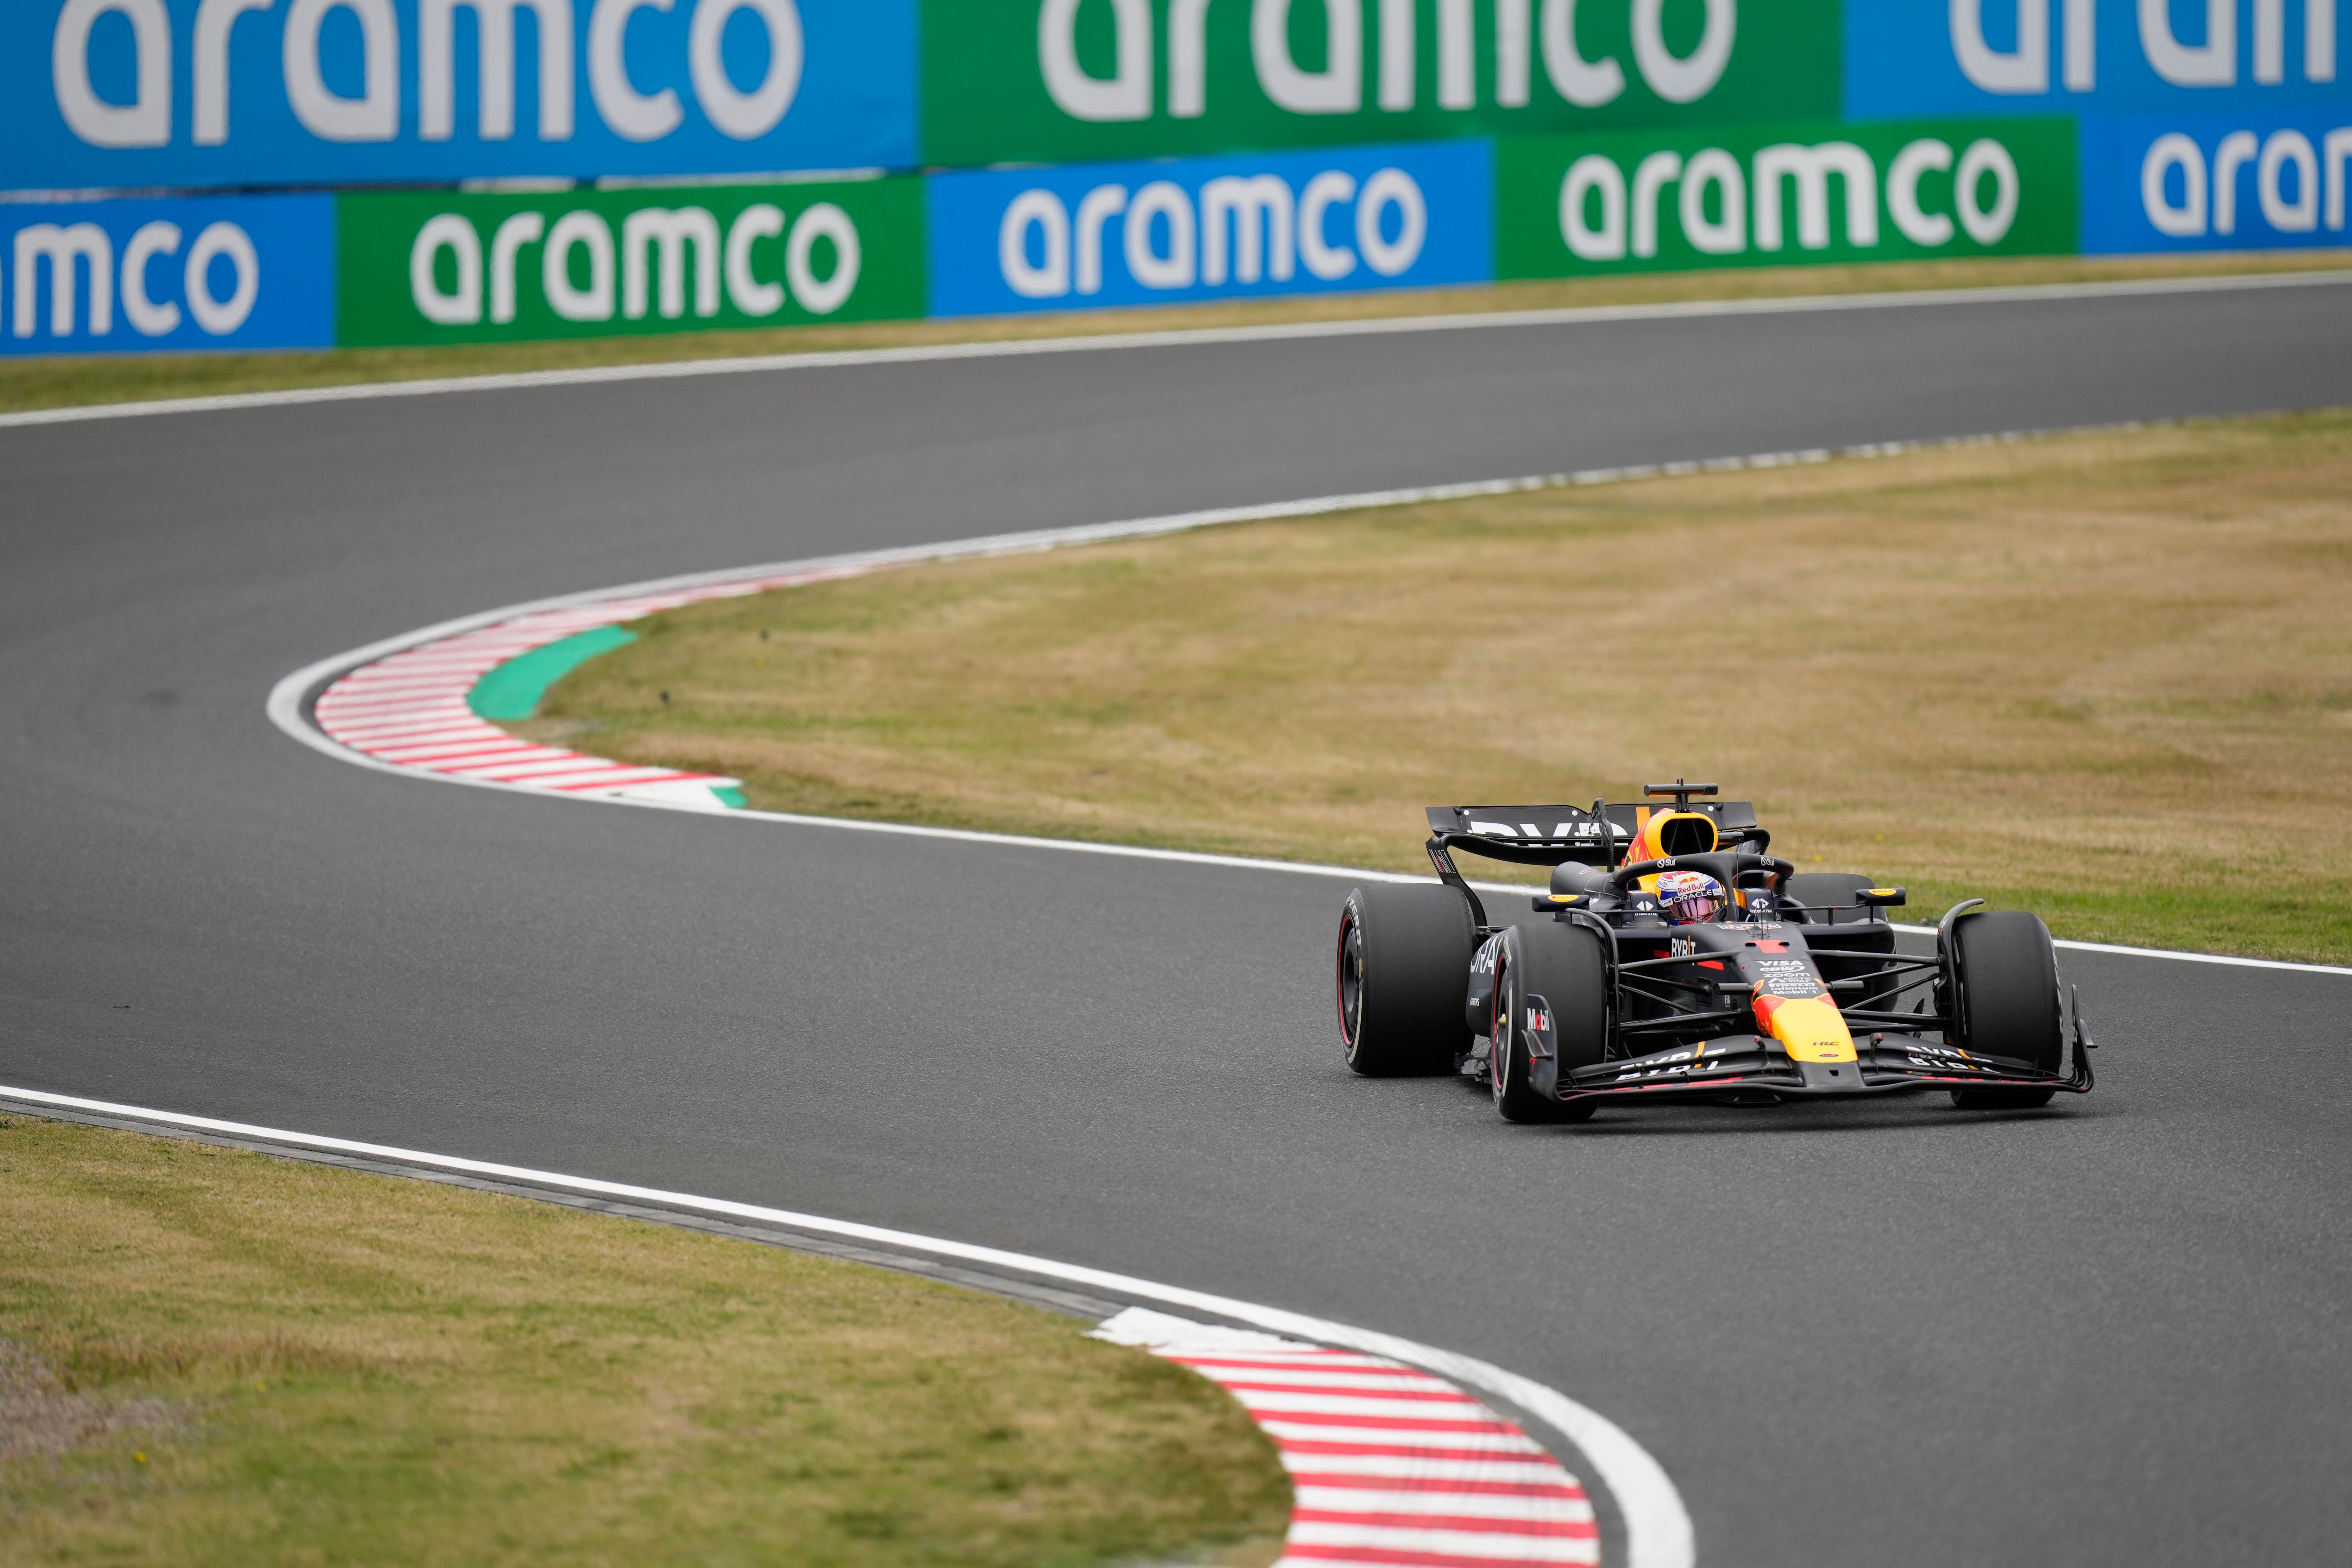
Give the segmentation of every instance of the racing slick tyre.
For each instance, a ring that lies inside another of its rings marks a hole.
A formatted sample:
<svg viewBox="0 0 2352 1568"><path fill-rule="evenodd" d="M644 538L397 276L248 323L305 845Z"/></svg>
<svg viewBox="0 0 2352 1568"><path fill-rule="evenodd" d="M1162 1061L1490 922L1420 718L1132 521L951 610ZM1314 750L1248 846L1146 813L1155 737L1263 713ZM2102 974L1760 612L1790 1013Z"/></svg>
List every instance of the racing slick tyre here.
<svg viewBox="0 0 2352 1568"><path fill-rule="evenodd" d="M1449 1072L1472 1046L1463 1007L1477 934L1467 897L1457 889L1442 884L1377 884L1352 889L1344 905L1338 942L1337 1003L1343 1047L1350 1068L1368 1077Z"/></svg>
<svg viewBox="0 0 2352 1568"><path fill-rule="evenodd" d="M2064 1047L2054 950L2047 927L2037 916L2022 911L1996 911L1963 916L1952 929L1956 1045L1969 1052L2019 1059L2054 1075L2064 1070ZM2049 1104L2053 1089L1987 1089L1950 1091L1954 1104L1966 1110L2024 1109Z"/></svg>
<svg viewBox="0 0 2352 1568"><path fill-rule="evenodd" d="M1592 1102L1561 1105L1551 1089L1559 1076L1603 1059L1606 1043L1606 968L1599 935L1582 925L1552 921L1511 927L1503 947L1490 1028L1490 1082L1496 1109L1505 1119L1518 1123L1582 1121L1592 1115ZM1549 1012L1554 1056L1550 1062L1538 1065L1533 1053L1537 1037L1529 998L1541 996Z"/></svg>

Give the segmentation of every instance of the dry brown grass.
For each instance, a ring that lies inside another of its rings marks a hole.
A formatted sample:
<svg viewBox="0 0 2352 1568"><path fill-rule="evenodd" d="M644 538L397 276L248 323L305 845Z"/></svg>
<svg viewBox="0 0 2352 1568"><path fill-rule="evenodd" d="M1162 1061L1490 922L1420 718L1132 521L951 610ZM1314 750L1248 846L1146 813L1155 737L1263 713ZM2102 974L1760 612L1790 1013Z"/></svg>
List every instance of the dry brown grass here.
<svg viewBox="0 0 2352 1568"><path fill-rule="evenodd" d="M2352 249L2100 258L2025 258L1686 272L1096 311L428 348L364 349L239 353L29 358L0 362L0 412L79 405L471 375L800 353L1511 310L2326 269L2352 268Z"/></svg>
<svg viewBox="0 0 2352 1568"><path fill-rule="evenodd" d="M0 1458L0 1563L531 1564L1076 1565L1238 1549L1270 1561L1290 1496L1273 1448L1232 1400L1206 1382L1148 1355L1086 1340L1086 1323L880 1270L522 1201L22 1118L0 1121L0 1342L15 1341L0 1408L43 1427L20 1457Z"/></svg>
<svg viewBox="0 0 2352 1568"><path fill-rule="evenodd" d="M1908 883L1926 907L1977 893L2042 911L2064 935L2322 958L2352 954L2352 413L2330 412L1541 493L1209 531L1044 555L940 565L691 608L646 622L644 640L586 666L550 695L553 727L609 754L740 774L756 806L1413 868L1425 804L1580 800L1684 773L1753 798L1791 858Z"/></svg>

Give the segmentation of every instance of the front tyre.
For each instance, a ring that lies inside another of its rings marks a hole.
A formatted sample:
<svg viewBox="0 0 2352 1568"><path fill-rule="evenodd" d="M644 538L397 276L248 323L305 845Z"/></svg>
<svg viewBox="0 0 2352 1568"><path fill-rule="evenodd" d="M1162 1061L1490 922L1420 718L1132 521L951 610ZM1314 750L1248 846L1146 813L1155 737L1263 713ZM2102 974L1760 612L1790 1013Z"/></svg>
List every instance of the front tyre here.
<svg viewBox="0 0 2352 1568"><path fill-rule="evenodd" d="M2036 916L2023 911L1999 911L1964 916L1952 928L1957 1045L1969 1053L2012 1058L2055 1075L2064 1068L2064 1044L2054 948L2045 924ZM2047 1105L2054 1096L2053 1089L1953 1090L1952 1102L1964 1109L2025 1109Z"/></svg>
<svg viewBox="0 0 2352 1568"><path fill-rule="evenodd" d="M1606 1045L1606 968L1599 936L1585 926L1554 921L1512 927L1504 942L1490 1026L1490 1081L1496 1110L1511 1122L1576 1122L1590 1120L1594 1109L1591 1100L1564 1105L1556 1098L1558 1083L1570 1070L1602 1060ZM1538 1039L1533 998L1540 997L1549 1015L1551 1058L1539 1061L1535 1053Z"/></svg>
<svg viewBox="0 0 2352 1568"><path fill-rule="evenodd" d="M1444 884L1379 884L1352 889L1343 907L1337 952L1337 1001L1342 1046L1349 1068L1368 1077L1449 1072L1471 1047L1463 1012L1476 931L1466 896Z"/></svg>

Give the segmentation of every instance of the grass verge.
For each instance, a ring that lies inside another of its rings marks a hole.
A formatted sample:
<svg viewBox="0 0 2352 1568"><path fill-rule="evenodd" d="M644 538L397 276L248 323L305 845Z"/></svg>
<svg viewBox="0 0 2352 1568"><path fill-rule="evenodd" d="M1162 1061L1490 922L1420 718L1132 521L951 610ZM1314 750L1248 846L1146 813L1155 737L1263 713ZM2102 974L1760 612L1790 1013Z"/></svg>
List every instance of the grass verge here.
<svg viewBox="0 0 2352 1568"><path fill-rule="evenodd" d="M73 405L520 372L827 351L1476 311L2308 270L2352 268L2352 249L2121 258L2026 258L1676 273L1131 310L918 322L873 323L522 343L240 353L29 358L0 362L0 413Z"/></svg>
<svg viewBox="0 0 2352 1568"><path fill-rule="evenodd" d="M2352 411L2331 411L1537 493L1213 531L1039 555L943 564L692 607L647 621L642 640L568 677L532 729L618 757L738 774L761 807L1420 869L1424 805L1622 799L1645 780L1687 774L1755 799L1783 855L1908 885L1927 914L1967 895L2041 911L2062 936L2330 961L2352 957Z"/></svg>
<svg viewBox="0 0 2352 1568"><path fill-rule="evenodd" d="M772 1248L428 1184L371 1176L162 1139L13 1118L0 1130L0 1563L530 1564L1087 1564L1141 1558L1266 1563L1287 1520L1289 1489L1273 1449L1231 1398L1201 1379L1143 1353L1087 1340L1082 1323L952 1288Z"/></svg>

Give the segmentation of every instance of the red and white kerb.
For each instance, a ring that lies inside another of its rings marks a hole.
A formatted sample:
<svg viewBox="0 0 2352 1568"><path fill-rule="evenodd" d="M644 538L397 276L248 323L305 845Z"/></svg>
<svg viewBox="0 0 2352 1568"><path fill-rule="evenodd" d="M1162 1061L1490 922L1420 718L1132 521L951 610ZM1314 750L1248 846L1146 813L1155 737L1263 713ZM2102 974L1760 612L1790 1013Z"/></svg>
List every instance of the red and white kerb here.
<svg viewBox="0 0 2352 1568"><path fill-rule="evenodd" d="M736 580L532 613L414 647L354 668L329 684L313 705L317 724L331 739L374 761L401 769L524 790L596 796L712 810L729 809L719 790L737 787L736 779L661 767L634 765L522 739L474 713L467 700L473 688L495 668L517 658L580 633L622 624L680 605L860 574L872 568L855 566Z"/></svg>
<svg viewBox="0 0 2352 1568"><path fill-rule="evenodd" d="M1103 1324L1097 1336L1140 1346L1215 1381L1241 1402L1278 1447L1297 1499L1279 1568L1340 1563L1416 1568L1496 1568L1539 1563L1598 1564L1601 1546L1591 1503L1578 1480L1525 1433L1445 1380L1394 1361L1129 1309Z"/></svg>

